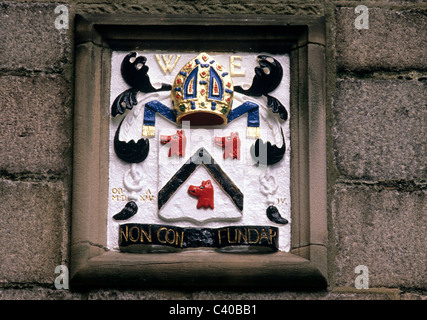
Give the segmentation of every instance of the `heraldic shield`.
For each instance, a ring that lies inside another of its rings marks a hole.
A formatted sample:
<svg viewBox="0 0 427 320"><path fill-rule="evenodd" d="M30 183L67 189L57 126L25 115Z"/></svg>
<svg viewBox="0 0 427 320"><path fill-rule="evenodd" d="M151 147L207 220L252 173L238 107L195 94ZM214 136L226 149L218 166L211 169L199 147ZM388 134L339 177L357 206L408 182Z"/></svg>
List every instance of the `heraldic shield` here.
<svg viewBox="0 0 427 320"><path fill-rule="evenodd" d="M108 243L110 250L138 252L155 252L201 248L205 250L254 251L290 251L290 139L287 107L289 103L289 58L288 54L274 55L262 53L142 52L113 52L111 77L109 182Z"/></svg>

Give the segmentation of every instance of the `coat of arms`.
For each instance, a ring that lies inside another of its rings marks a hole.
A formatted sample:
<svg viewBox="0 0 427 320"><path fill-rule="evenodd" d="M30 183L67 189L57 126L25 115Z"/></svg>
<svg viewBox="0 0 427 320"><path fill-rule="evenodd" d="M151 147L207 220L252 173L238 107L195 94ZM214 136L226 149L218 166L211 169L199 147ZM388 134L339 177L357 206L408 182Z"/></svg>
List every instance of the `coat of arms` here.
<svg viewBox="0 0 427 320"><path fill-rule="evenodd" d="M290 198L289 123L287 107L289 103L289 55L277 55L245 53L172 53L142 52L114 52L112 58L110 120L110 158L108 232L108 243L111 250L139 252L181 250L196 248L208 250L250 251L254 250L289 251L290 237Z"/></svg>

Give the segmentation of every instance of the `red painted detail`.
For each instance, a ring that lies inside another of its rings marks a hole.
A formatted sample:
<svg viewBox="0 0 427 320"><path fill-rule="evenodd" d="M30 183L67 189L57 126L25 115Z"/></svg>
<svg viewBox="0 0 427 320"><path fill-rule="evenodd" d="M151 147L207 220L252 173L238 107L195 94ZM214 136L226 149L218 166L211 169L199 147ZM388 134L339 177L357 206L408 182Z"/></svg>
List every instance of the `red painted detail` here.
<svg viewBox="0 0 427 320"><path fill-rule="evenodd" d="M231 132L230 136L224 137L215 137L215 144L222 147L224 151L223 158L225 159L229 157L233 159L240 159L240 149L241 143L238 132Z"/></svg>
<svg viewBox="0 0 427 320"><path fill-rule="evenodd" d="M196 186L190 185L189 190L188 188L188 193L198 198L197 209L204 208L209 208L214 209L214 191L213 186L210 180L205 180L207 181L202 181L202 183L200 186Z"/></svg>
<svg viewBox="0 0 427 320"><path fill-rule="evenodd" d="M170 148L168 156L171 157L172 155L176 155L179 157L185 157L186 140L185 131L183 130L177 130L177 133L173 135L161 135L160 138L160 142L163 144L170 144Z"/></svg>

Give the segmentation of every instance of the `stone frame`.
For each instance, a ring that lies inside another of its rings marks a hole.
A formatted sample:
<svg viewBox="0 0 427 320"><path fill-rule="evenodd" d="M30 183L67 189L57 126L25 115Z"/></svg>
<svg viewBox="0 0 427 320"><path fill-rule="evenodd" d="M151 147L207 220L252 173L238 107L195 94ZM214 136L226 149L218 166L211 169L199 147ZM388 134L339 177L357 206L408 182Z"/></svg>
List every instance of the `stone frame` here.
<svg viewBox="0 0 427 320"><path fill-rule="evenodd" d="M72 287L88 287L191 288L228 288L319 290L327 287L327 238L326 125L325 87L325 21L323 17L248 15L188 15L77 15L75 22L75 84L73 185L70 283ZM108 123L110 72L110 60L112 50L179 48L190 44L197 50L208 50L209 46L216 49L251 48L255 51L289 51L291 64L291 95L290 104L291 155L291 251L266 254L239 254L208 252L191 252L138 254L111 252L106 249L107 235L107 207L108 189ZM203 33L197 32L197 27L202 27Z"/></svg>

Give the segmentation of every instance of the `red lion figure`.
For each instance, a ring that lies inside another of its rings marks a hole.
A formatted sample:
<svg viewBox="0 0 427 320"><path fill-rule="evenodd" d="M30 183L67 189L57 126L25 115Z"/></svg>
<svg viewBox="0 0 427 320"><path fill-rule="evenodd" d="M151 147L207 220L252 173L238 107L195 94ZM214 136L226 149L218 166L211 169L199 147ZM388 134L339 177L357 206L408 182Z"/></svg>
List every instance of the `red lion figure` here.
<svg viewBox="0 0 427 320"><path fill-rule="evenodd" d="M200 209L201 207L214 209L214 191L213 186L210 180L206 180L208 181L202 181L202 182L201 186L196 186L190 185L188 192L192 195L198 198L197 209Z"/></svg>
<svg viewBox="0 0 427 320"><path fill-rule="evenodd" d="M241 143L238 132L231 132L230 136L224 137L215 137L215 144L222 147L224 151L223 158L225 159L229 157L233 159L240 159L240 147Z"/></svg>
<svg viewBox="0 0 427 320"><path fill-rule="evenodd" d="M162 144L166 144L170 143L170 148L168 156L171 157L172 155L176 155L179 157L185 157L186 140L185 131L183 130L177 130L177 133L173 135L161 135L160 137L160 141Z"/></svg>

